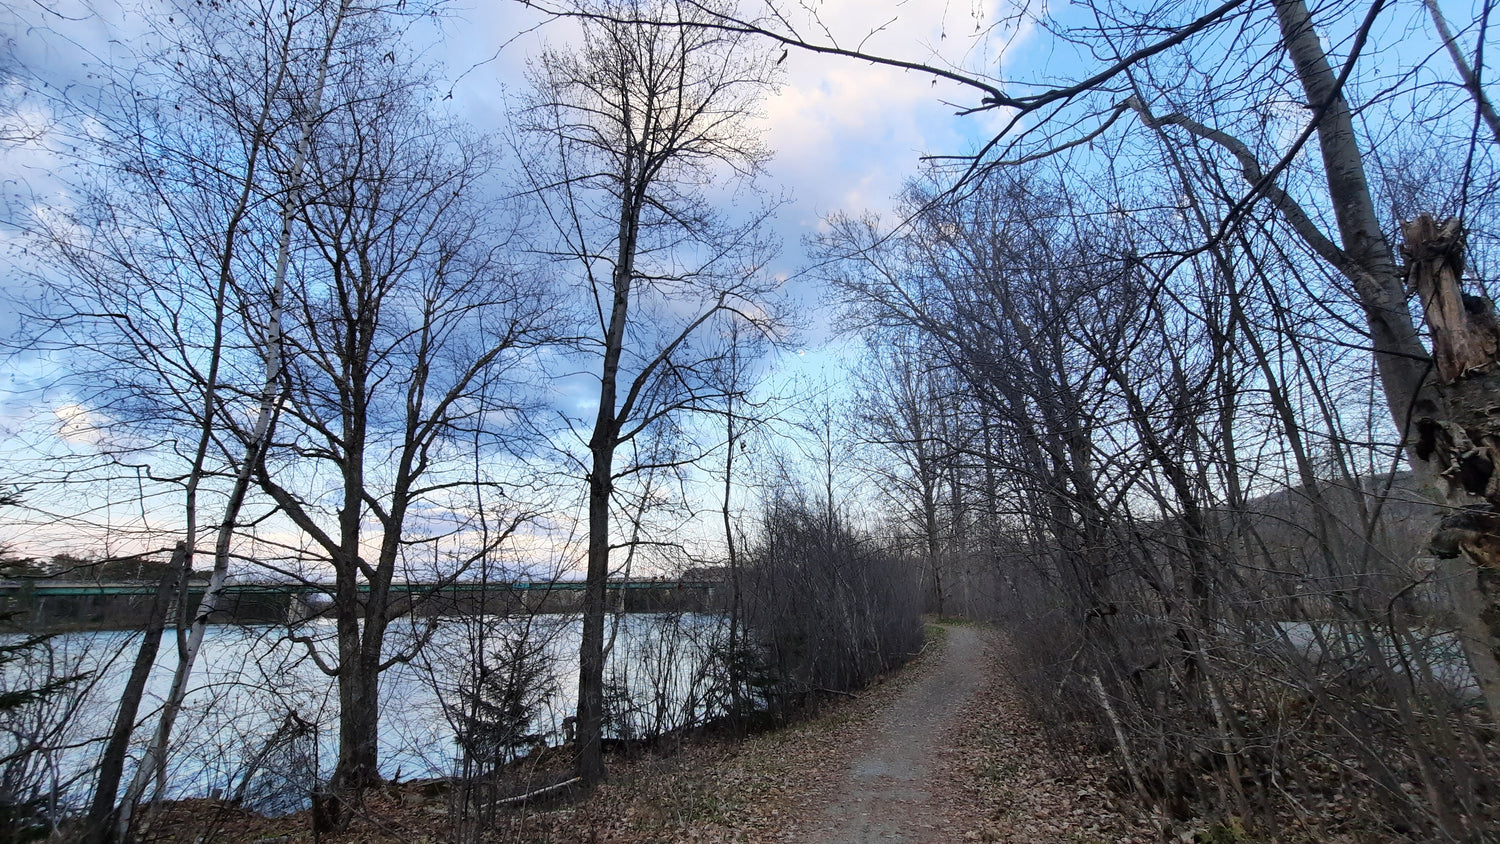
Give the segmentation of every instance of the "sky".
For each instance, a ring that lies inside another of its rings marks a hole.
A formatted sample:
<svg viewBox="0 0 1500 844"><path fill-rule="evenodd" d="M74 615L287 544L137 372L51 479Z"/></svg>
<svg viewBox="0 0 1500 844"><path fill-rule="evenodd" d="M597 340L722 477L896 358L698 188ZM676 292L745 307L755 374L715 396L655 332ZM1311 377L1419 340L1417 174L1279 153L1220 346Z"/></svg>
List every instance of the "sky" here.
<svg viewBox="0 0 1500 844"><path fill-rule="evenodd" d="M887 211L904 181L916 173L924 155L967 153L995 127L996 114L957 118L956 108L978 105L975 92L919 74L837 57L791 50L779 66L785 72L778 90L767 97L757 126L774 155L761 186L772 192L785 192L791 201L773 223L785 247L776 271L795 277L807 264L801 244L833 212ZM817 4L818 19L828 32L815 39L917 62L985 69L997 68L1006 45L1000 35L987 30L1003 7L1004 0L830 0ZM502 125L507 99L523 87L524 66L541 45L566 43L575 30L572 21L549 21L545 16L514 1L451 6L435 38L442 61L457 78L452 92L459 112L481 127ZM816 330L809 339L809 351L829 338L826 330ZM809 22L804 32L815 33L817 25Z"/></svg>
<svg viewBox="0 0 1500 844"><path fill-rule="evenodd" d="M803 244L831 213L886 213L905 180L917 173L923 155L968 152L994 128L995 115L956 118L956 110L977 105L975 92L919 74L846 59L792 51L781 62L782 82L766 99L755 125L773 154L760 188L788 199L772 224L784 247L769 271L789 279L808 327L798 346L766 362L772 381L822 385L836 397L859 342L835 335L822 291L809 273ZM413 28L411 39L447 76L453 114L482 132L501 131L509 103L523 90L525 64L545 46L566 46L576 31L573 21L552 20L520 3L455 0L428 26ZM1006 51L1027 43L1028 33L993 29L1003 1L927 2L920 0L830 0L817 5L818 18L801 21L810 39L922 63L985 70L997 68ZM11 6L0 17L16 64L53 85L86 84L102 61L127 65L141 44L132 0L33 0ZM87 410L59 395L40 408L35 396L10 391L0 382L0 421L10 450L30 450L30 456L87 452L92 443ZM64 164L44 143L0 144L0 180L13 198L34 191L65 202L49 175ZM48 116L37 99L17 99L15 82L9 82L0 101L6 131L15 132L46 125ZM47 361L31 359L11 360L8 383L43 380ZM132 519L86 496L49 505L93 510L101 522ZM90 492L128 500L129 479ZM0 245L10 247L7 259L23 261L9 232L0 231ZM51 440L32 425L38 418L53 422ZM0 313L0 332L14 328L13 316ZM50 535L45 541L73 546L69 537Z"/></svg>
<svg viewBox="0 0 1500 844"><path fill-rule="evenodd" d="M809 329L796 348L766 362L776 381L831 385L835 398L860 345L857 339L839 337L829 328L834 313L807 267L804 240L819 231L830 214L888 213L903 182L917 173L924 155L964 154L989 138L1006 115L993 111L960 117L954 113L978 105L976 92L922 74L793 50L779 64L784 73L779 89L767 96L757 123L773 156L760 187L789 199L772 224L784 245L770 272L790 278ZM1007 80L1077 77L1082 64L1064 45L1010 19L1018 13L1006 0L794 0L784 5L798 14L814 8L819 18L794 21L808 40L919 63L953 67ZM501 132L509 105L523 89L525 63L545 45L564 46L574 37L574 22L549 19L516 0L452 0L438 17L412 31L413 44L429 59L441 61L452 95L442 105L481 132ZM88 78L100 60L126 64L139 46L130 4L150 0L14 0L0 11L0 34L8 39L12 60L57 85ZM35 101L19 100L17 86L0 75L0 137L0 194L9 197L56 190L47 176L62 160L43 145L12 140L26 128L47 124ZM89 410L58 395L48 407L7 389L0 379L0 431L8 433L30 416L53 421L51 441L10 439L9 447L47 454L86 450L90 446ZM1388 21L1395 29L1382 35L1397 53L1425 50L1416 37L1408 47L1400 29L1414 14L1421 33L1420 8L1413 7ZM1064 1L1035 7L1054 18L1082 15L1082 6ZM0 226L0 255L19 261L12 233ZM8 378L18 380L18 365L43 370L46 361L12 359ZM1212 74L1237 72L1240 56L1206 68ZM1354 15L1365 7L1351 2L1333 4L1334 11ZM13 316L0 308L0 334L13 327ZM0 286L15 284L16 274L0 267ZM1168 10L1186 15L1196 6L1189 1ZM1209 58L1221 47L1212 42L1204 48ZM1458 21L1475 18L1468 13L1449 15ZM1232 99L1241 92L1217 88Z"/></svg>
<svg viewBox="0 0 1500 844"><path fill-rule="evenodd" d="M781 63L782 83L766 100L756 124L774 155L761 186L790 200L773 224L785 247L775 271L795 278L807 265L801 244L830 214L888 210L902 183L916 173L924 155L968 153L997 126L998 113L957 118L955 110L978 105L976 92L919 73L793 50ZM1005 0L829 0L817 4L817 18L803 18L803 32L815 40L911 61L991 72L1003 66L1006 53L1025 52L1031 31L991 27L1008 7ZM481 131L498 130L505 124L508 101L525 88L525 65L545 45L568 44L577 29L572 21L552 19L522 3L460 0L445 5L432 27L414 29L412 38L448 75L455 114ZM103 60L127 63L135 45L129 0L31 0L0 16L18 61L63 85L70 75L82 80ZM0 179L45 186L50 159L33 144L0 151ZM28 110L7 117L22 124L42 125L47 116ZM809 351L831 338L820 323L807 339Z"/></svg>

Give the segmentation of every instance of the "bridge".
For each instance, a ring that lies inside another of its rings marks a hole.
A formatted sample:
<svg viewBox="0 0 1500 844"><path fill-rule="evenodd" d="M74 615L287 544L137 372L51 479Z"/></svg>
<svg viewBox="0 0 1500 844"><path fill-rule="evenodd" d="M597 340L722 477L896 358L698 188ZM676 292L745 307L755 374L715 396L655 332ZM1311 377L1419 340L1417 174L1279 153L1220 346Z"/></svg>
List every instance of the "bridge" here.
<svg viewBox="0 0 1500 844"><path fill-rule="evenodd" d="M145 582L100 582L27 579L0 581L0 612L12 613L23 626L35 629L139 629L150 623L150 606L158 585ZM442 582L399 582L391 584L392 614L428 616L570 612L581 610L584 581L560 580L556 581ZM333 602L334 584L298 582L236 582L225 585L212 623L293 623L325 615ZM628 612L717 611L727 606L728 585L720 581L633 579L608 582L611 609ZM187 587L187 606L195 608L207 587L206 581L192 580ZM370 594L370 584L359 585L361 595Z"/></svg>

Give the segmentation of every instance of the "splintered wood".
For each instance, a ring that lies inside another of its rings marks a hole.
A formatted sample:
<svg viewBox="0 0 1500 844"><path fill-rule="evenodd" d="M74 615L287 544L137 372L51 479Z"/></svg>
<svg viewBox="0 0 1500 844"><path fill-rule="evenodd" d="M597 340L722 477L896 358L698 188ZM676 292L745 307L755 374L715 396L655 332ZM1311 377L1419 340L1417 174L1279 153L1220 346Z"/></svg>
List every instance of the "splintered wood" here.
<svg viewBox="0 0 1500 844"><path fill-rule="evenodd" d="M1427 214L1402 224L1404 242L1400 250L1407 262L1409 285L1419 296L1432 340L1434 357L1439 380L1447 385L1471 371L1489 368L1500 352L1500 328L1497 324L1494 303L1484 296L1463 293L1461 284L1466 236L1459 219L1449 218L1440 223Z"/></svg>

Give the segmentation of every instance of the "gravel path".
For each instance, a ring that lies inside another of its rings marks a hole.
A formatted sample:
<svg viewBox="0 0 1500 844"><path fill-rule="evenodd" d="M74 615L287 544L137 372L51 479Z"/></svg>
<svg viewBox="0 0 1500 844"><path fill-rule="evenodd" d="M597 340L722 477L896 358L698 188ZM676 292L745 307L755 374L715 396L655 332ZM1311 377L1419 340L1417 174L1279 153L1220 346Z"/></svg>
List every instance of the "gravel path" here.
<svg viewBox="0 0 1500 844"><path fill-rule="evenodd" d="M1109 754L1051 746L1019 694L1011 672L1020 662L1004 637L990 628L943 624L925 651L907 666L827 708L815 718L745 740L684 747L681 752L619 766L592 800L530 817L512 840L538 844L849 844L898 841L904 844L1052 844L1149 844L1162 838L1146 817L1104 785L1116 767Z"/></svg>
<svg viewBox="0 0 1500 844"><path fill-rule="evenodd" d="M941 661L906 689L863 730L863 739L841 781L834 783L827 798L831 801L819 819L805 828L806 840L826 844L863 844L867 842L933 842L951 840L947 814L938 810L932 791L934 763L959 726L959 715L981 687L987 675L985 660L985 634L973 627L949 627Z"/></svg>

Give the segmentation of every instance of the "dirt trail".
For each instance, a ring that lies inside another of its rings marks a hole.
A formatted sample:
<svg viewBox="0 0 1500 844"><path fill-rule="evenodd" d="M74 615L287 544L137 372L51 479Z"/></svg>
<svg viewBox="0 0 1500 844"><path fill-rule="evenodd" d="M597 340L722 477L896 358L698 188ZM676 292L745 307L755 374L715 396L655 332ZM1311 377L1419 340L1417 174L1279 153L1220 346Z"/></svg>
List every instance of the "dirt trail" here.
<svg viewBox="0 0 1500 844"><path fill-rule="evenodd" d="M959 725L959 716L989 675L985 662L986 632L970 627L947 627L947 640L939 662L901 692L891 704L865 727L847 770L823 795L828 804L821 817L803 826L804 841L834 844L895 841L912 843L951 841L950 815L939 807L933 785L942 778L933 771Z"/></svg>

